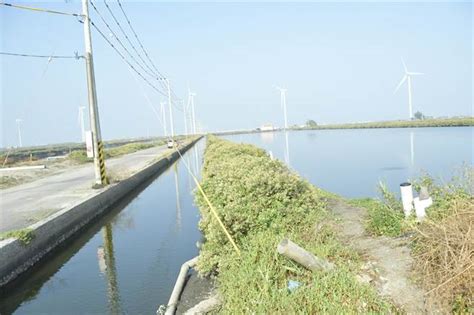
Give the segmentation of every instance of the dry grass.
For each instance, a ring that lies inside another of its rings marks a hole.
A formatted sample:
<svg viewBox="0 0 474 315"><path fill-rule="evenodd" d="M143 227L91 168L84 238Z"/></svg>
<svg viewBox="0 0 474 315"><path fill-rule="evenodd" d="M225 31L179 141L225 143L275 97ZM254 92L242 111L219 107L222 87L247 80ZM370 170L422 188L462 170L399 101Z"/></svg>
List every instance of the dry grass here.
<svg viewBox="0 0 474 315"><path fill-rule="evenodd" d="M450 214L439 221L427 220L416 228L417 232L414 243L415 265L415 272L419 275L419 279L427 290L426 296L432 304L443 312L470 313L474 311L473 307L474 271L473 265L474 247L474 233L473 229L474 215L474 198L465 196L453 198L449 203Z"/></svg>

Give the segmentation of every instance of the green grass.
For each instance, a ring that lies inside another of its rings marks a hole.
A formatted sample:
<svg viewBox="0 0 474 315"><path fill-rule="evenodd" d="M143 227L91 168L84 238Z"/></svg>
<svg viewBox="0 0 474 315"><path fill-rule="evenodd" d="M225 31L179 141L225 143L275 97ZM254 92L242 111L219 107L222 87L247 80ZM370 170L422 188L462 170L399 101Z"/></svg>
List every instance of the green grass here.
<svg viewBox="0 0 474 315"><path fill-rule="evenodd" d="M215 274L223 302L220 312L228 314L257 313L386 313L394 310L390 304L378 296L370 286L359 283L355 278L360 266L360 257L352 250L341 243L334 229L335 222L326 209L326 194L292 172L280 161L270 159L264 151L251 145L235 144L210 136L206 150L201 184L209 199L218 212L219 216L241 250L241 256L234 250L200 194L196 191L196 200L201 212L200 228L206 240L201 249L198 268L201 273ZM276 246L285 236L319 257L327 259L337 266L332 272L311 272L276 253ZM292 293L287 291L288 280L300 281L303 285Z"/></svg>
<svg viewBox="0 0 474 315"><path fill-rule="evenodd" d="M23 245L27 245L34 239L34 235L33 230L25 228L27 229L14 230L2 233L0 233L0 240L4 240L10 238L15 238L19 240Z"/></svg>
<svg viewBox="0 0 474 315"><path fill-rule="evenodd" d="M361 199L354 199L349 201L349 203L355 206L367 209L367 219L365 223L365 228L373 235L379 236L383 235L395 237L400 236L406 232L407 228L403 212L391 208L386 204L380 200L369 198L365 198Z"/></svg>

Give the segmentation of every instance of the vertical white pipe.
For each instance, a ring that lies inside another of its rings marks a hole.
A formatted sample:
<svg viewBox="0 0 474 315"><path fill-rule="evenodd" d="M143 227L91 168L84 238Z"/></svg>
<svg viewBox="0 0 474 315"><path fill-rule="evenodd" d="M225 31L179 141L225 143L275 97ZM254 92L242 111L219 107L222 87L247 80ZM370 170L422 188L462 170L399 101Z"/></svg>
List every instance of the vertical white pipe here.
<svg viewBox="0 0 474 315"><path fill-rule="evenodd" d="M406 218L410 215L413 209L413 192L411 183L406 182L401 184L400 183L400 188L403 207Z"/></svg>

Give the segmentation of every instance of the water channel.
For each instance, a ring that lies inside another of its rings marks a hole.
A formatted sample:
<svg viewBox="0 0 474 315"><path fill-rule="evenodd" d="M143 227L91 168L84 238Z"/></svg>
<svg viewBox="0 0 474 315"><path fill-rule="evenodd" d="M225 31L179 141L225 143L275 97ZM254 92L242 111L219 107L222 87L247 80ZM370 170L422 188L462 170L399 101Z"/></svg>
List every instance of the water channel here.
<svg viewBox="0 0 474 315"><path fill-rule="evenodd" d="M199 213L193 202L194 185L180 159L160 176L142 185L141 190L120 203L106 216L84 231L79 237L55 254L2 295L0 299L0 314L61 314L108 313L153 314L159 305L167 302L182 263L198 254L196 243L201 237L198 229ZM226 136L226 138L236 142L252 143L265 149L275 157L280 159L315 185L346 197L364 197L377 195L377 182L383 181L396 192L399 183L417 176L425 171L435 176L447 179L464 164L473 165L473 144L474 128L470 127L446 128L332 130L280 132ZM203 139L183 157L196 174L200 173L202 153L206 143Z"/></svg>

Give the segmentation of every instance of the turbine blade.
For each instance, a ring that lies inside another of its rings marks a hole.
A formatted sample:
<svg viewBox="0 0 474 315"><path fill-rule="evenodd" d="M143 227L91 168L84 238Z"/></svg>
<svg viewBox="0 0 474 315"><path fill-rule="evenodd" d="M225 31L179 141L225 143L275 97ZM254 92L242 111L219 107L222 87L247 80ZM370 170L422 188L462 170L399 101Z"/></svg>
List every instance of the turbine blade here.
<svg viewBox="0 0 474 315"><path fill-rule="evenodd" d="M407 75L405 75L400 82L396 88L394 92L394 94L396 93L406 80L407 79Z"/></svg>
<svg viewBox="0 0 474 315"><path fill-rule="evenodd" d="M403 58L404 57L401 57L402 63L406 74L408 71L408 70Z"/></svg>

